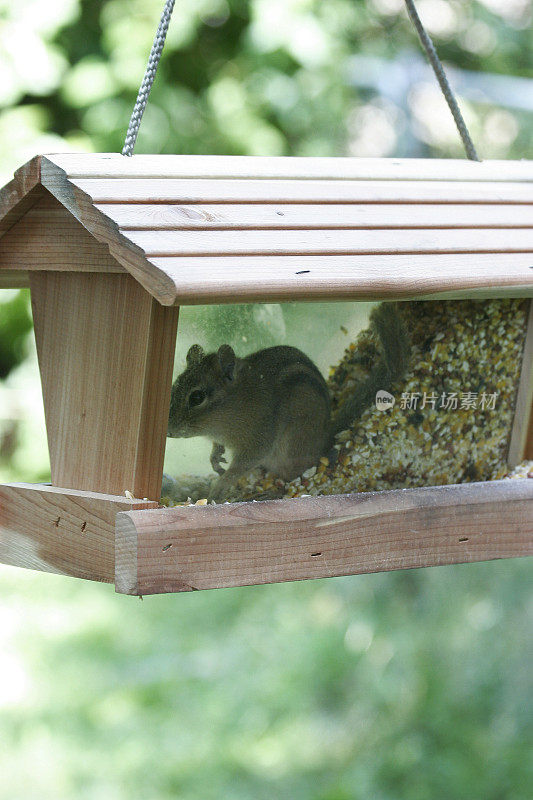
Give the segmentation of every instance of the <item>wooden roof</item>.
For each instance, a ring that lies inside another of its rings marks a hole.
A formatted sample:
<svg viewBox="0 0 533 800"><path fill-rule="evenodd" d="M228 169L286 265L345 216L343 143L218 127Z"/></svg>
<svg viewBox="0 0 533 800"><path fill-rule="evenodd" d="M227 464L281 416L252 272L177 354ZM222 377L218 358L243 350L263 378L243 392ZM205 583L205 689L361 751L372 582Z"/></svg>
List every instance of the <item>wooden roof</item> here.
<svg viewBox="0 0 533 800"><path fill-rule="evenodd" d="M446 297L533 294L533 162L473 162L448 160L324 158L272 158L205 156L122 156L118 154L70 154L38 156L15 173L15 179L0 191L0 236L18 222L46 191L62 204L112 256L164 305L265 300L370 299L401 297Z"/></svg>

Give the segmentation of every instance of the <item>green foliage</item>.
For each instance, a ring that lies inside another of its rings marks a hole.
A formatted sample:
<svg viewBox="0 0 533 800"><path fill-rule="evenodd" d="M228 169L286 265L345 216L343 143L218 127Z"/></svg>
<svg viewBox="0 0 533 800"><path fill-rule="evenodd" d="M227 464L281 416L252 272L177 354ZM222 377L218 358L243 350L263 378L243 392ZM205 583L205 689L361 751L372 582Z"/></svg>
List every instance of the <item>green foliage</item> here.
<svg viewBox="0 0 533 800"><path fill-rule="evenodd" d="M114 595L113 588L3 568L0 583L2 685L0 689L0 800L72 800L130 800L135 798L194 800L286 798L300 800L530 800L533 790L530 753L533 747L533 674L531 670L531 559L259 587L137 599Z"/></svg>
<svg viewBox="0 0 533 800"><path fill-rule="evenodd" d="M328 155L398 155L404 151L406 137L418 139L418 152L436 155L462 155L460 143L434 82L418 78L408 92L396 67L421 50L401 0L233 0L186 0L176 5L162 62L141 130L136 152ZM119 152L162 6L161 0L56 0L52 8L40 0L0 1L0 106L0 173L6 175L32 153L73 149ZM527 77L532 75L531 7L527 0L424 1L420 10L445 62L469 70ZM486 157L524 157L532 154L531 113L495 107L478 91L479 101L461 101L480 152ZM356 89L348 85L348 59L353 55L382 59L378 85Z"/></svg>
<svg viewBox="0 0 533 800"><path fill-rule="evenodd" d="M32 321L29 309L29 294L27 290L18 292L0 293L0 380L7 377L11 370L20 363L27 354L27 336L32 327Z"/></svg>

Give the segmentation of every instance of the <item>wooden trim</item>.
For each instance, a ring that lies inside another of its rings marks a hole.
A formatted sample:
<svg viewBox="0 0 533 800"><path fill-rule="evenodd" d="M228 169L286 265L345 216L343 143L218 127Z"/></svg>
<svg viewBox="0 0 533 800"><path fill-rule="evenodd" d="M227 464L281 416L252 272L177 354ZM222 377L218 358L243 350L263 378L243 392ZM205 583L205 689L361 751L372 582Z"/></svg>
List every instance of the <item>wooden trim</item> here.
<svg viewBox="0 0 533 800"><path fill-rule="evenodd" d="M0 238L16 223L20 217L26 213L41 196L44 191L40 185L41 169L41 156L36 156L17 170L14 174L14 178L0 190Z"/></svg>
<svg viewBox="0 0 533 800"><path fill-rule="evenodd" d="M287 500L228 504L202 507L187 507L119 513L116 519L116 591L128 594L149 594L267 583L506 558L533 554L533 480L515 479L495 482Z"/></svg>
<svg viewBox="0 0 533 800"><path fill-rule="evenodd" d="M411 203L454 204L463 203L502 204L533 203L533 184L528 182L467 181L445 184L441 181L318 180L218 179L118 178L69 178L70 182L90 198L93 203L206 203L249 203L253 202L282 204L299 203Z"/></svg>
<svg viewBox="0 0 533 800"><path fill-rule="evenodd" d="M531 434L533 417L533 302L531 300L522 360L522 365L518 388L514 418L511 433L508 458L508 463L512 468L525 459L533 458L533 435Z"/></svg>
<svg viewBox="0 0 533 800"><path fill-rule="evenodd" d="M297 230L341 229L360 230L387 229L391 230L436 229L498 229L533 228L533 209L527 204L492 205L488 204L376 204L285 204L280 208L279 204L174 204L117 203L96 205L96 209L114 221L123 230L278 230L282 229Z"/></svg>
<svg viewBox="0 0 533 800"><path fill-rule="evenodd" d="M29 275L27 271L19 270L8 270L0 269L0 289L6 289L29 288Z"/></svg>
<svg viewBox="0 0 533 800"><path fill-rule="evenodd" d="M0 484L0 563L104 582L112 582L114 578L114 530L116 513L120 511L156 508L158 503L136 500L132 500L122 497L71 490L36 484Z"/></svg>
<svg viewBox="0 0 533 800"><path fill-rule="evenodd" d="M499 161L469 162L464 159L421 159L330 157L276 157L185 155L136 155L127 159L116 153L104 154L61 154L47 155L48 159L66 172L70 178L90 177L97 178L127 177L148 178L164 177L173 178L251 178L274 179L279 178L353 180L400 180L483 181L533 181L533 162L525 160L515 161Z"/></svg>
<svg viewBox="0 0 533 800"><path fill-rule="evenodd" d="M308 301L317 300L452 299L533 295L533 254L468 254L397 255L275 256L212 256L152 257L150 261L172 281L173 293L165 296L166 302L172 297L180 305L210 303Z"/></svg>
<svg viewBox="0 0 533 800"><path fill-rule="evenodd" d="M160 495L178 314L178 308L163 308L129 275L45 272L33 272L30 277L36 341L41 376L53 485L118 495L129 489L134 496L158 500Z"/></svg>
<svg viewBox="0 0 533 800"><path fill-rule="evenodd" d="M501 253L524 252L533 260L533 224L530 228L511 231L504 229L458 229L389 230L385 229L359 230L277 230L274 237L272 230L175 231L171 230L130 230L127 237L141 247L150 259L154 257L246 255L270 256L285 255L303 257L310 255L321 255L327 258L337 255L410 254L415 255L449 253L468 254L472 262L475 253Z"/></svg>

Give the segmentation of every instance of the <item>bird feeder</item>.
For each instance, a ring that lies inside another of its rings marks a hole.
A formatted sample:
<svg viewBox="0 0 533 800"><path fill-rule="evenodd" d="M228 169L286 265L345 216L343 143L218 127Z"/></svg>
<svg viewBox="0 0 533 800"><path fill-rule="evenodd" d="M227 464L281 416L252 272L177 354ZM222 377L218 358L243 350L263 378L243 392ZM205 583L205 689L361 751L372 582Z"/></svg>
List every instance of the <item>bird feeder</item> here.
<svg viewBox="0 0 533 800"><path fill-rule="evenodd" d="M262 583L520 556L533 553L533 481L524 479L257 502L169 508L159 506L179 306L243 302L463 299L533 297L533 162L503 162L172 156L68 155L37 156L20 169L0 194L0 287L30 286L51 465L52 485L13 484L0 486L0 560L10 564L114 583L119 593L142 594ZM533 317L530 313L509 443L509 462L533 457L532 399Z"/></svg>

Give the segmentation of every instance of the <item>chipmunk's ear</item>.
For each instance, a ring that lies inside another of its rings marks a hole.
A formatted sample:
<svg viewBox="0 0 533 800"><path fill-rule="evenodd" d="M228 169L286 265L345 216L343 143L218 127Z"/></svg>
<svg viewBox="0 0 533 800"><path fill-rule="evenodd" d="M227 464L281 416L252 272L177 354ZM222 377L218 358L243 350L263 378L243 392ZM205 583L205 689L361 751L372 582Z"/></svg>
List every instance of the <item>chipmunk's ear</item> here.
<svg viewBox="0 0 533 800"><path fill-rule="evenodd" d="M187 367L191 367L201 362L205 354L203 348L197 344L193 344L190 348L187 354L186 359Z"/></svg>
<svg viewBox="0 0 533 800"><path fill-rule="evenodd" d="M236 360L236 356L232 347L224 343L219 349L217 354L222 374L225 379L229 381L233 381Z"/></svg>

